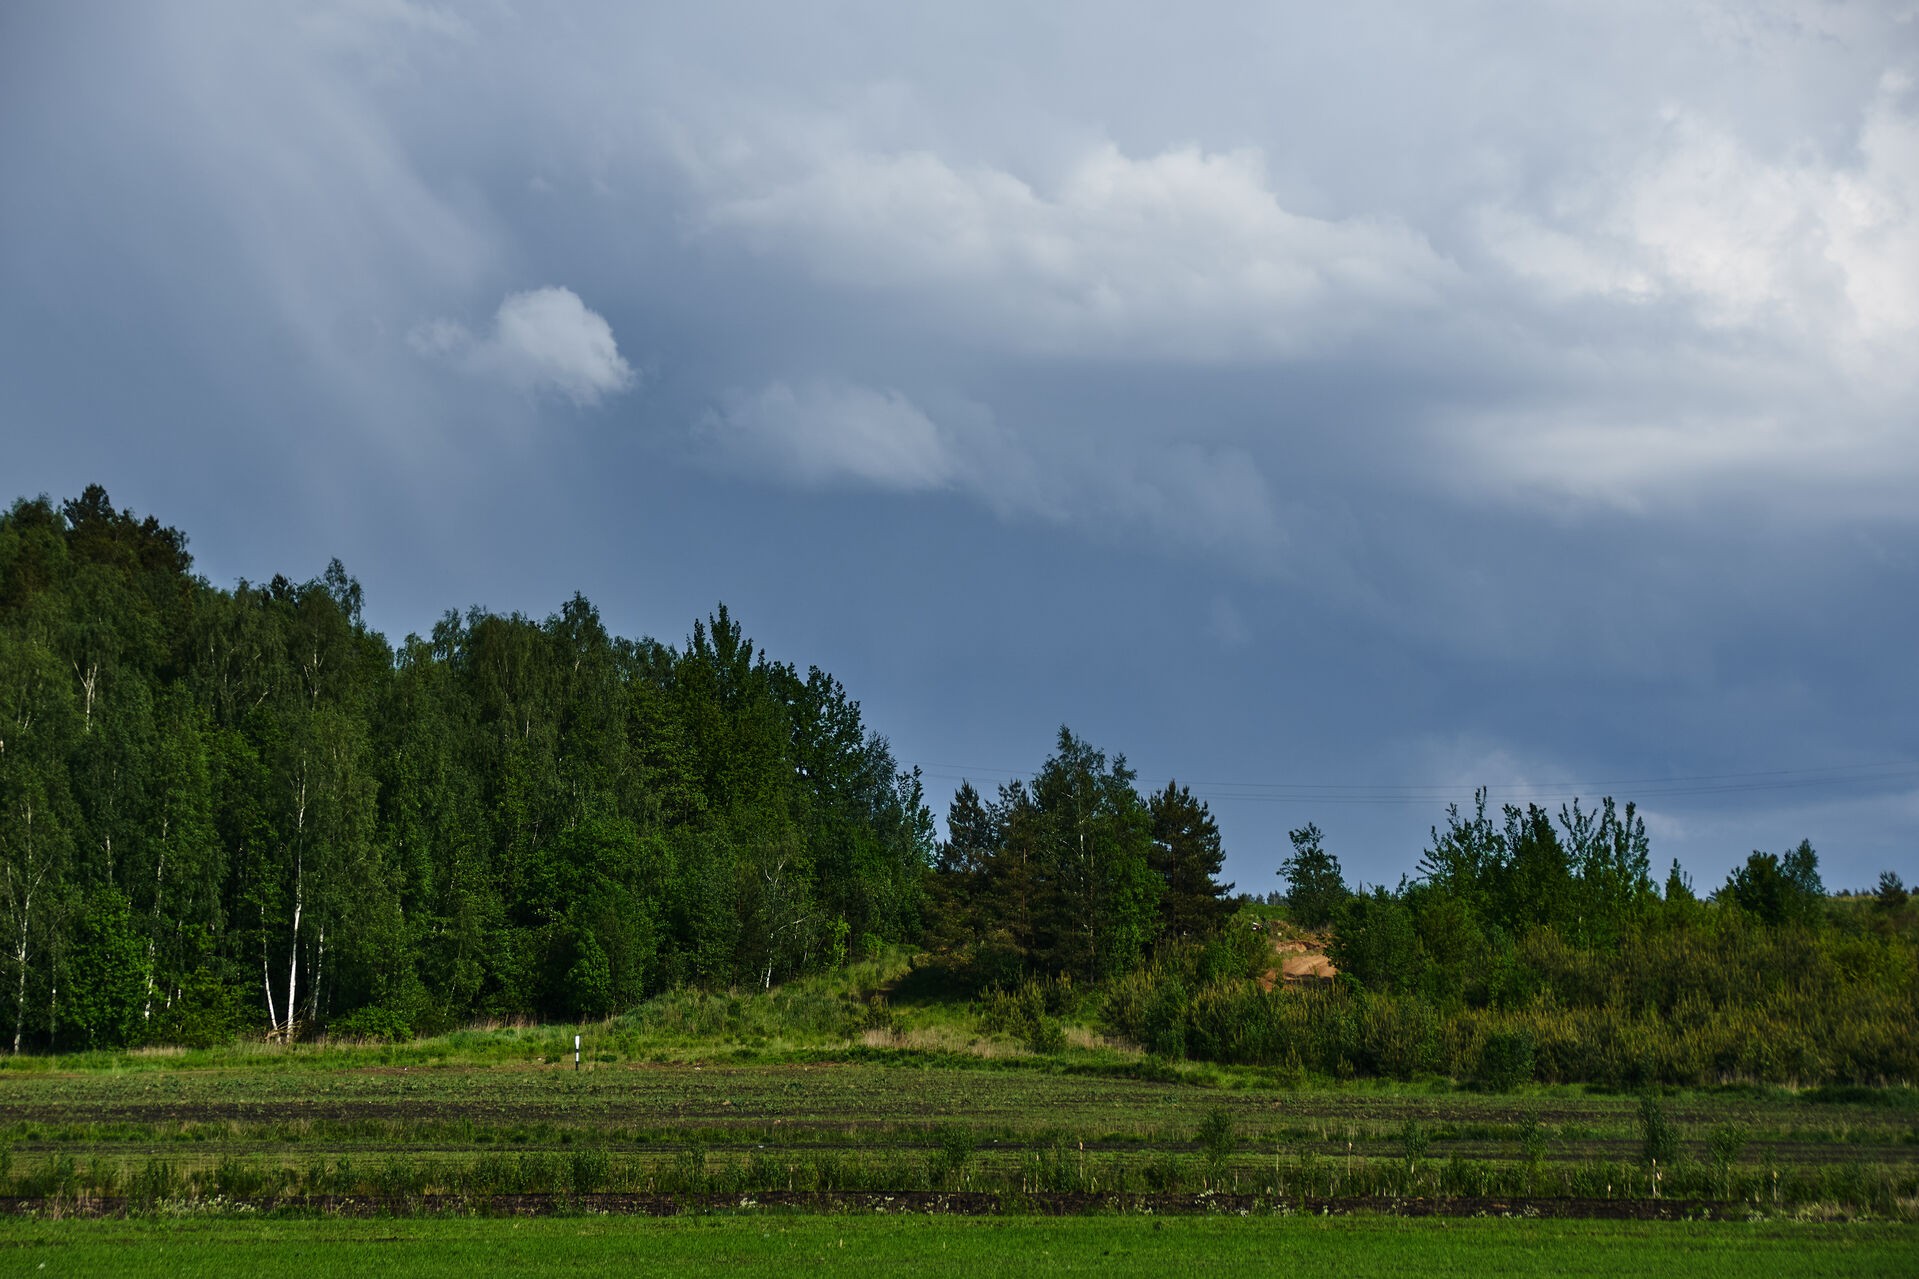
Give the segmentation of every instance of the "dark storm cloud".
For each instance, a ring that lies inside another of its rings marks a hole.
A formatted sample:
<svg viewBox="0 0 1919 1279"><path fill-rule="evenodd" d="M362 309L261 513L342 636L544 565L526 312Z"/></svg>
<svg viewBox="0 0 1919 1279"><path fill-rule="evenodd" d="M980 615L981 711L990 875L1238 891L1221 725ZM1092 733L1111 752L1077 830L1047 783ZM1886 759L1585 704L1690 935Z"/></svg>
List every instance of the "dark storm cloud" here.
<svg viewBox="0 0 1919 1279"><path fill-rule="evenodd" d="M190 531L210 574L303 572L343 553L393 631L474 600L541 612L578 585L622 628L675 636L723 596L772 644L841 673L908 760L1028 771L1061 718L1156 773L1225 780L1525 787L1919 760L1911 663L1919 467L1919 25L1910 6L1806 4L1372 6L1288 13L1270 6L703 6L461 7L371 0L320 6L14 7L0 39L0 367L9 489L71 493L91 479ZM1911 852L1915 774L1846 784L1800 773L1653 803L1664 848L1708 867L1810 834L1853 879ZM1244 886L1265 888L1286 826L1316 817L1374 878L1409 865L1434 803L1309 804L1222 786L1216 794Z"/></svg>

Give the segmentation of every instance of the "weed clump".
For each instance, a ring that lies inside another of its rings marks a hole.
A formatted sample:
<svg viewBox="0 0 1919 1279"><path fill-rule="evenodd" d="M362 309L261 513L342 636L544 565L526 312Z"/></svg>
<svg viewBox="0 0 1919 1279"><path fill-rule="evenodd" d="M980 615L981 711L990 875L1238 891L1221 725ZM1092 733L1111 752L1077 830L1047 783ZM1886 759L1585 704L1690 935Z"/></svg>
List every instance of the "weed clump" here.
<svg viewBox="0 0 1919 1279"><path fill-rule="evenodd" d="M1649 1166L1662 1165L1669 1169L1678 1161L1681 1148L1679 1130L1667 1117L1657 1094L1649 1089L1639 1096L1639 1119L1642 1161Z"/></svg>
<svg viewBox="0 0 1919 1279"><path fill-rule="evenodd" d="M1007 1034L1019 1039L1032 1051L1039 1054L1056 1054L1065 1048L1064 1031L1053 1011L1065 998L1062 982L1041 983L1030 978L1011 991L996 987L988 990L981 998L980 1026L989 1033Z"/></svg>
<svg viewBox="0 0 1919 1279"><path fill-rule="evenodd" d="M1433 1131L1415 1119L1408 1119L1402 1127L1400 1137L1402 1151L1409 1167L1413 1166L1426 1155L1431 1145Z"/></svg>
<svg viewBox="0 0 1919 1279"><path fill-rule="evenodd" d="M1234 1115L1226 1107L1216 1105L1209 1108L1202 1118L1197 1131L1196 1139L1205 1161L1209 1181L1218 1179L1238 1147L1239 1142Z"/></svg>
<svg viewBox="0 0 1919 1279"><path fill-rule="evenodd" d="M929 1165L930 1180L936 1184L958 1183L967 1164L977 1149L977 1137L971 1128L957 1124L943 1124L934 1130L935 1150Z"/></svg>

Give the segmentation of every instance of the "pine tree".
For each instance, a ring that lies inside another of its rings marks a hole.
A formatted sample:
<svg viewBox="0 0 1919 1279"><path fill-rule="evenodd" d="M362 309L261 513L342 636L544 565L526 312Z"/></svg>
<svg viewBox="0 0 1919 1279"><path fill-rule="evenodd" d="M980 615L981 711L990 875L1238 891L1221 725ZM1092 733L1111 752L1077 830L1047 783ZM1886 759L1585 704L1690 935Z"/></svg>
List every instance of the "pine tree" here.
<svg viewBox="0 0 1919 1279"><path fill-rule="evenodd" d="M1151 865L1162 881L1158 918L1159 936L1174 938L1196 938L1211 935L1231 916L1235 908L1229 895L1234 885L1219 883L1224 857L1219 830L1206 805L1194 797L1188 789L1170 780L1164 790L1154 793L1148 803L1153 841Z"/></svg>

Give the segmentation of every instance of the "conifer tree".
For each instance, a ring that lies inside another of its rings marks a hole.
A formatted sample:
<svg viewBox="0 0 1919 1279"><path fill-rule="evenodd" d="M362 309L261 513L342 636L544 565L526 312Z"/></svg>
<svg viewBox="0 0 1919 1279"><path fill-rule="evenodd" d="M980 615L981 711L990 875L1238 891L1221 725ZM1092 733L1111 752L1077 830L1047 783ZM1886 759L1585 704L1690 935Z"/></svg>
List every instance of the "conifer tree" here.
<svg viewBox="0 0 1919 1279"><path fill-rule="evenodd" d="M1201 938L1215 932L1236 909L1229 895L1234 885L1219 883L1224 857L1219 830L1206 804L1194 798L1189 789L1170 780L1164 790L1153 793L1148 803L1153 841L1151 865L1162 881L1158 928L1161 938Z"/></svg>

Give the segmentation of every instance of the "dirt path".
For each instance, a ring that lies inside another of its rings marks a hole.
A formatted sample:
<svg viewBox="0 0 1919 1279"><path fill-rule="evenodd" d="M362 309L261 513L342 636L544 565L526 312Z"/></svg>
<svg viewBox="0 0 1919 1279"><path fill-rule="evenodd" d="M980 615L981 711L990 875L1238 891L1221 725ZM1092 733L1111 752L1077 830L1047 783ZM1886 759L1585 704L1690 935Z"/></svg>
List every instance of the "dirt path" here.
<svg viewBox="0 0 1919 1279"><path fill-rule="evenodd" d="M508 1194L465 1196L304 1196L274 1199L219 1201L226 1212L314 1214L347 1217L431 1215L449 1213L501 1216L544 1216L562 1213L662 1216L713 1211L763 1209L831 1213L851 1212L937 1214L971 1216L1018 1214L1049 1216L1118 1212L1207 1215L1263 1213L1313 1215L1359 1213L1411 1216L1479 1217L1490 1216L1636 1220L1675 1220L1702 1215L1735 1216L1747 1208L1741 1204L1639 1199L1345 1196L1334 1198L1224 1194L1119 1194L1052 1192L1017 1194L941 1191L791 1192L773 1191L750 1194ZM0 1215L119 1217L152 1209L122 1197L36 1198L0 1196Z"/></svg>

